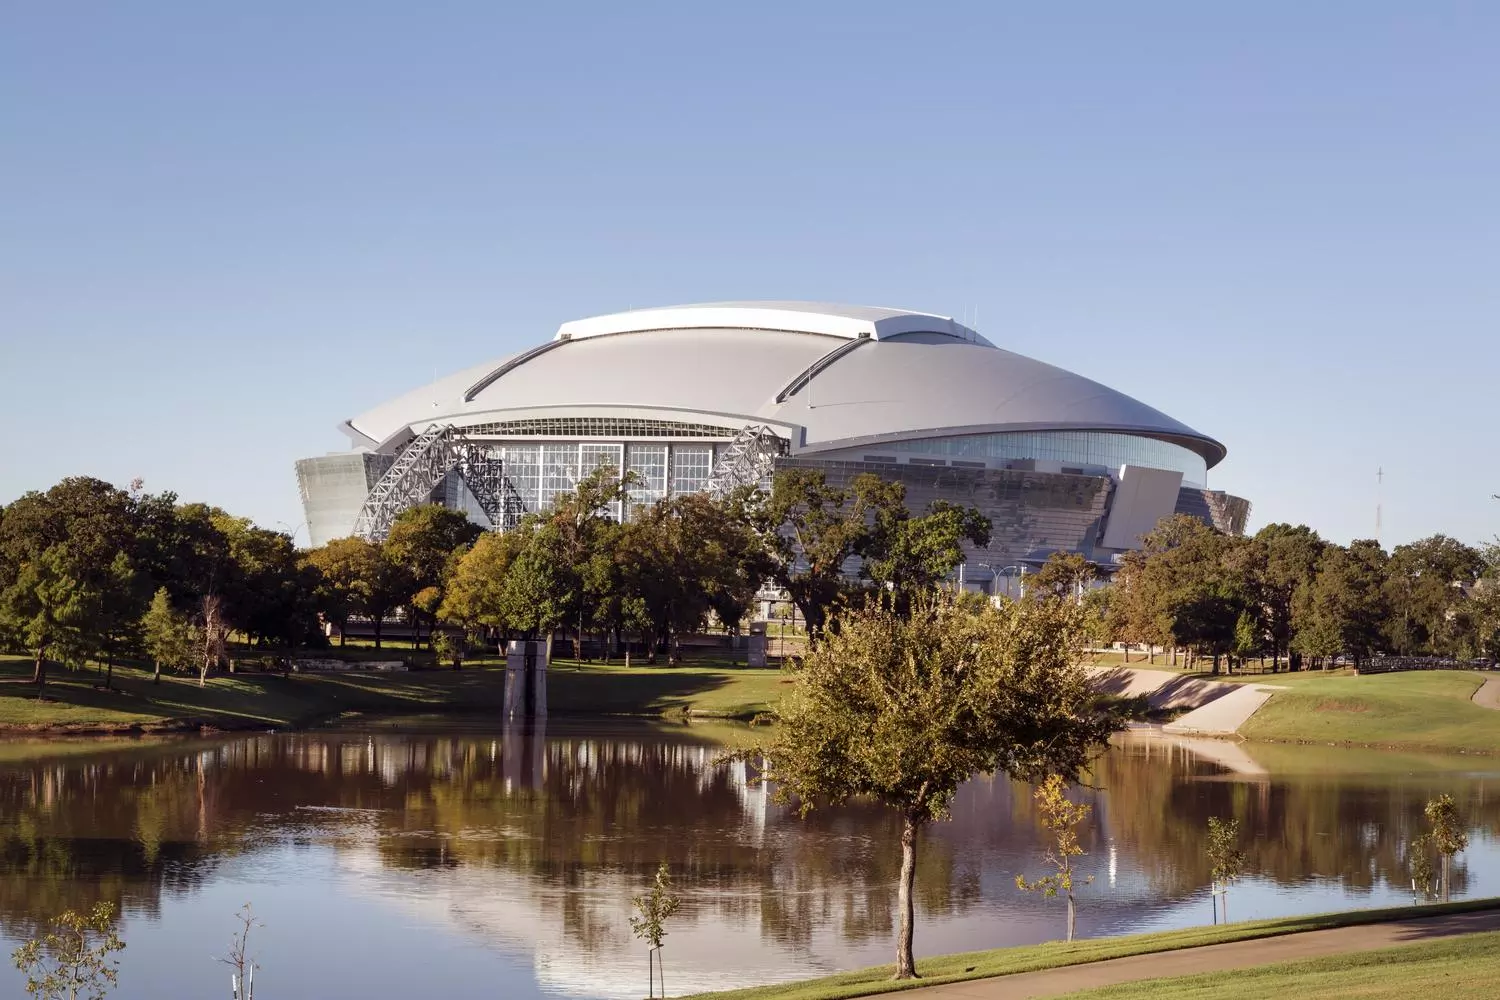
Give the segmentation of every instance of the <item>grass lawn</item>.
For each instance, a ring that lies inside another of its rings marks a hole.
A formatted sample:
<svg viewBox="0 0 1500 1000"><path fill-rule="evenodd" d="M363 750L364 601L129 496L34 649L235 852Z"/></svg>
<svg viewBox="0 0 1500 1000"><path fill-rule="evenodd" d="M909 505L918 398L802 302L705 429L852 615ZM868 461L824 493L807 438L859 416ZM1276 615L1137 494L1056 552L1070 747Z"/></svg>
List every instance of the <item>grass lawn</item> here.
<svg viewBox="0 0 1500 1000"><path fill-rule="evenodd" d="M238 674L212 677L206 687L199 688L195 678L164 676L157 686L147 670L116 666L113 691L102 689L102 676L90 669L77 671L51 666L43 701L29 681L32 666L27 658L0 656L0 729L70 731L150 730L207 726L226 728L303 726L344 714L498 713L503 705L504 673L497 665L391 674L360 673L291 675ZM671 667L575 666L560 660L549 673L549 712L560 714L747 718L766 709L785 679L779 671L689 666Z"/></svg>
<svg viewBox="0 0 1500 1000"><path fill-rule="evenodd" d="M1474 934L1391 948L1227 972L1146 981L1067 994L1073 1000L1121 1000L1175 998L1179 1000L1256 1000L1279 997L1316 997L1328 1000L1404 1000L1416 996L1439 996L1447 1000L1487 1000L1500 993L1500 932Z"/></svg>
<svg viewBox="0 0 1500 1000"><path fill-rule="evenodd" d="M920 980L890 981L894 967L889 965L797 982L697 995L718 1000L833 1000L1074 965L1116 958L1308 931L1455 912L1500 908L1500 899L1481 899L1448 904L1348 912L1194 928L1123 937L1082 940L933 957L916 962ZM1224 993L1180 994L1184 996L1312 996L1339 995L1293 989L1289 992L1273 991L1240 994ZM1353 962L1369 954L1297 964L1314 965L1326 960ZM1218 976L1221 986L1249 973ZM1147 996L1147 992L1123 994L1100 992L1099 996ZM1437 944L1454 945L1470 939L1457 937ZM1490 993L1452 994L1458 996L1494 996L1493 986ZM1490 939L1496 935L1474 935L1474 939ZM1150 996L1177 995L1154 992Z"/></svg>
<svg viewBox="0 0 1500 1000"><path fill-rule="evenodd" d="M1469 671L1417 671L1402 673L1362 676L1345 673L1304 672L1256 679L1288 689L1278 692L1239 729L1242 736L1254 740L1345 744L1411 750L1437 750L1500 753L1500 711L1477 706L1469 699L1487 676Z"/></svg>
<svg viewBox="0 0 1500 1000"><path fill-rule="evenodd" d="M685 715L745 720L769 709L789 680L780 670L689 665L655 667L592 663L578 667L575 661L554 661L548 677L548 712L571 714Z"/></svg>

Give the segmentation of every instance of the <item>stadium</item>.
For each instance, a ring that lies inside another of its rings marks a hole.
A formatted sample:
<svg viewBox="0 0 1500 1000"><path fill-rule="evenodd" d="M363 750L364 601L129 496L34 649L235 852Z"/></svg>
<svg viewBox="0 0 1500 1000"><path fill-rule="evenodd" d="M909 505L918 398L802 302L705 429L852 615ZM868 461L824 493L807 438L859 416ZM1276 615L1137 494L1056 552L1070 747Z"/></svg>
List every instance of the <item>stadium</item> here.
<svg viewBox="0 0 1500 1000"><path fill-rule="evenodd" d="M604 464L635 473L628 507L681 493L766 482L780 468L816 468L837 484L866 471L905 483L909 505L919 513L937 498L979 507L993 522L992 543L967 555L965 583L982 590L1043 563L1053 552L1079 552L1106 570L1164 515L1190 513L1229 533L1242 533L1250 507L1245 500L1207 489L1207 472L1226 456L1224 445L1151 407L1089 379L999 348L952 318L895 309L786 302L744 302L652 308L566 322L552 338L527 350L450 375L342 423L353 450L298 461L297 473L312 545L354 533L379 540L402 508L434 500L465 511L480 524L504 531Z"/></svg>

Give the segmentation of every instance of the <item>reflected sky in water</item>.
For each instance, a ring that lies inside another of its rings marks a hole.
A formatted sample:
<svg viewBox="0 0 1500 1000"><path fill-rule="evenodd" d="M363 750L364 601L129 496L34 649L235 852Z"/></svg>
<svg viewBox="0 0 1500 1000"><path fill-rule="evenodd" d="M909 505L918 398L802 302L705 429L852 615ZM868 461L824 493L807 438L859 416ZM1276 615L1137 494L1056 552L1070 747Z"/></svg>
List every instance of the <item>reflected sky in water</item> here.
<svg viewBox="0 0 1500 1000"><path fill-rule="evenodd" d="M120 1000L217 995L229 973L212 959L225 952L239 905L250 901L262 923L251 944L263 967L257 983L266 997L639 997L646 972L645 951L629 932L630 901L665 858L684 898L666 939L666 981L672 994L795 978L889 960L900 832L892 814L867 803L797 818L736 767L713 767L720 730L553 723L546 731L269 734L151 744L61 756L43 746L36 757L0 765L0 937L6 951L56 911L110 899L125 913ZM1193 925L1210 920L1204 841L1208 815L1239 817L1253 873L1230 893L1231 915L1238 919L1409 902L1403 847L1421 827L1421 805L1439 791L1453 794L1471 825L1472 844L1455 874L1459 894L1500 894L1495 832L1500 826L1495 767L1488 760L1204 742L1188 744L1138 735L1109 751L1081 796L1093 805L1081 868L1096 879L1079 893L1079 934L1093 936ZM919 846L917 949L924 954L1045 941L1062 932L1063 906L1015 889L1015 874L1040 875L1042 842L1026 787L982 778L961 791L950 822L929 827ZM0 996L20 995L21 979L0 968Z"/></svg>

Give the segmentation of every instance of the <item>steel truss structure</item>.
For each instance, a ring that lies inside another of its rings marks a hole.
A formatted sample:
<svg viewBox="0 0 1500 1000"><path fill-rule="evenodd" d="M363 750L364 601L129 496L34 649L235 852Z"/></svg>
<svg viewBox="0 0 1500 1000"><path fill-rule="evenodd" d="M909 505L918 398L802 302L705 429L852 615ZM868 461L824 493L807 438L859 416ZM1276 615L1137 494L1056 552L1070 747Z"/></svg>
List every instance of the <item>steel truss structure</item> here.
<svg viewBox="0 0 1500 1000"><path fill-rule="evenodd" d="M501 531L513 528L528 511L505 474L503 462L484 445L469 439L453 425L434 425L415 437L402 451L369 493L355 521L353 534L371 541L384 541L397 516L407 508L431 501L434 492L454 473L473 495L493 526Z"/></svg>
<svg viewBox="0 0 1500 1000"><path fill-rule="evenodd" d="M729 443L721 449L718 460L708 480L708 493L721 498L744 486L760 486L773 472L776 458L786 453L788 443L766 425L748 425L739 431Z"/></svg>

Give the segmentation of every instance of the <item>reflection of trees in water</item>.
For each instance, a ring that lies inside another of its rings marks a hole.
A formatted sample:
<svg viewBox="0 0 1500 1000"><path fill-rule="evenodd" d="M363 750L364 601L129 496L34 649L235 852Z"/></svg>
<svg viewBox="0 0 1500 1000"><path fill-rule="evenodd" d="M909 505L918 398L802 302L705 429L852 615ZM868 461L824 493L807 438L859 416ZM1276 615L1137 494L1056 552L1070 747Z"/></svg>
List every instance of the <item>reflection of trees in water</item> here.
<svg viewBox="0 0 1500 1000"><path fill-rule="evenodd" d="M12 937L30 937L46 919L66 909L81 911L102 900L132 911L157 914L162 893L184 893L196 888L219 858L235 851L235 839L216 828L218 784L204 774L211 761L192 753L143 767L128 761L31 765L0 770L0 928Z"/></svg>
<svg viewBox="0 0 1500 1000"><path fill-rule="evenodd" d="M711 767L714 748L653 735L593 739L515 734L503 737L286 735L150 747L108 755L13 765L0 769L0 927L10 936L27 936L49 915L104 899L128 911L156 912L162 894L194 890L228 857L282 843L312 841L341 849L374 847L382 864L393 869L489 869L512 876L539 914L555 919L571 940L591 951L626 939L627 900L665 859L685 892L682 923L709 916L797 949L811 950L820 934L853 943L888 939L893 929L899 826L890 812L868 803L815 812L804 820L769 804L765 791L747 784L744 770ZM1090 862L1098 866L1111 838L1147 876L1153 893L1173 898L1199 890L1209 881L1203 849L1209 815L1239 817L1253 870L1283 883L1333 877L1356 889L1406 885L1403 847L1422 827L1421 806L1440 790L1452 793L1474 829L1500 832L1500 802L1487 801L1485 781L1457 777L1225 779L1212 767L1159 747L1118 749L1099 762L1093 790L1077 795L1096 807L1080 837ZM1008 892L1009 864L1033 868L1040 842L1029 797L1008 782L981 780L967 785L954 804L954 820L925 830L917 883L921 910L929 918L964 913L981 900L984 875L992 893ZM1454 887L1465 889L1468 872L1458 867Z"/></svg>
<svg viewBox="0 0 1500 1000"><path fill-rule="evenodd" d="M1500 802L1487 795L1488 781L1451 774L1338 777L1298 776L1273 779L1230 779L1188 757L1174 763L1174 780L1163 780L1163 750L1131 747L1107 755L1095 770L1102 811L1107 811L1109 832L1118 840L1131 846L1158 892L1173 897L1203 888L1210 878L1205 852L1209 816L1239 818L1249 860L1246 871L1287 885L1314 879L1339 880L1348 890L1369 892L1385 885L1400 890L1409 886L1404 849L1425 826L1422 811L1428 799L1443 791L1453 795L1472 830L1500 830ZM1454 872L1455 890L1468 888L1467 867Z"/></svg>
<svg viewBox="0 0 1500 1000"><path fill-rule="evenodd" d="M646 882L660 860L667 860L685 891L682 921L704 912L742 925L758 921L762 934L785 944L807 948L817 931L834 925L842 938L856 940L890 934L898 858L891 848L898 829L886 811L869 805L813 815L804 824L767 805L765 792L746 783L743 769L712 768L713 748L641 740L551 740L535 787L507 786L504 763L473 755L450 774L408 795L404 810L386 820L402 835L380 839L381 856L394 866L414 863L414 850L427 838L447 839L454 856L471 865L523 872L535 881L535 896L542 907L555 906L566 934L585 946L625 936L620 900ZM928 912L947 913L977 897L976 880L955 879L952 848L945 844L926 852L920 877Z"/></svg>

